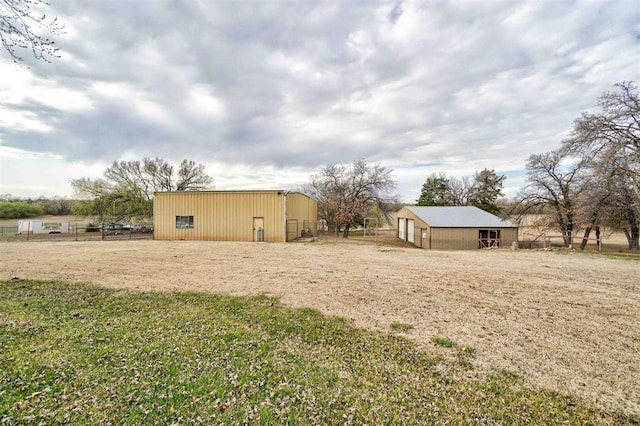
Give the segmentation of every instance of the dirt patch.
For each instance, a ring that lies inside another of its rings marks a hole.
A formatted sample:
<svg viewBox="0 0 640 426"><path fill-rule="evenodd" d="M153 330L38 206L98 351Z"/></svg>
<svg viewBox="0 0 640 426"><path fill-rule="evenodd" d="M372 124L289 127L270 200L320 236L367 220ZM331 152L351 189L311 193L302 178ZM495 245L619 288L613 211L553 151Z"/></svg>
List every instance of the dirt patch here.
<svg viewBox="0 0 640 426"><path fill-rule="evenodd" d="M640 415L640 261L572 253L498 250L446 252L338 241L288 244L189 242L140 241L0 243L0 278L59 279L100 283L108 286L141 290L197 290L241 295L262 293L277 296L286 304L296 307L314 307L327 314L348 317L357 326L389 331L392 323L410 324L413 328L407 334L420 344L432 346L431 339L435 336L447 337L457 344L476 347L475 365L481 370L509 369L520 374L530 383L562 392L570 392L586 398L604 408Z"/></svg>

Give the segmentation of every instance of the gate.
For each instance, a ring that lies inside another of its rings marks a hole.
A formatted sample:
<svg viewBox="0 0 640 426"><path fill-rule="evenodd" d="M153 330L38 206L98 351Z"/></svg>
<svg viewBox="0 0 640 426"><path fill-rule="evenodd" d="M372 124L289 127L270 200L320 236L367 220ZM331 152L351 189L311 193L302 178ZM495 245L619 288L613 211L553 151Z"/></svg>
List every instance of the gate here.
<svg viewBox="0 0 640 426"><path fill-rule="evenodd" d="M286 242L293 241L298 238L298 220L296 219L288 219L286 225Z"/></svg>

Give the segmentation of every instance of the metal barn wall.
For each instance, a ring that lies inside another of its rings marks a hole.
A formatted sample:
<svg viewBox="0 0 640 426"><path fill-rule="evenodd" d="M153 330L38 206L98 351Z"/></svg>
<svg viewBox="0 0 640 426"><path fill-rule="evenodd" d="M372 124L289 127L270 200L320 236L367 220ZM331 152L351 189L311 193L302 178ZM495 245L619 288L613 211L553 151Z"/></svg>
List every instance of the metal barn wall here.
<svg viewBox="0 0 640 426"><path fill-rule="evenodd" d="M301 193L288 193L286 197L286 216L288 221L295 220L298 222L296 238L300 237L302 233L305 221L308 223L314 222L313 227L317 219L317 202L313 199Z"/></svg>
<svg viewBox="0 0 640 426"><path fill-rule="evenodd" d="M399 229L398 221L403 221L405 225L405 234L403 240L409 241L408 228L406 220L410 219L414 221L414 240L413 244L419 247L424 248L429 248L428 243L428 239L423 239L422 236L425 231L429 234L430 227L420 218L407 209L403 207L396 215L398 223L396 229ZM396 236L399 237L398 233Z"/></svg>
<svg viewBox="0 0 640 426"><path fill-rule="evenodd" d="M480 229L499 230L501 234L500 243L502 247L506 247L511 246L512 242L518 241L518 228L497 228L493 227L479 228L466 228L462 227L454 228L435 228L430 226L421 219L406 208L402 208L397 214L397 220L405 221L408 219L414 219L415 229L414 233L415 237L414 245L427 249L456 250L470 250L479 248L479 233ZM406 234L404 240L408 240Z"/></svg>
<svg viewBox="0 0 640 426"><path fill-rule="evenodd" d="M435 249L450 250L466 250L479 248L479 230L500 230L500 247L510 247L512 243L518 241L518 228L504 228L484 227L482 228L431 228L430 237L430 248ZM424 248L429 248L426 244Z"/></svg>
<svg viewBox="0 0 640 426"><path fill-rule="evenodd" d="M430 248L435 249L450 249L459 250L478 249L479 244L478 233L480 228L431 228Z"/></svg>
<svg viewBox="0 0 640 426"><path fill-rule="evenodd" d="M284 195L277 191L252 191L242 192L223 191L213 192L178 192L156 193L154 201L154 238L160 240L206 240L229 241L254 241L253 217L264 217L264 242L285 242L284 215ZM176 216L193 216L193 229L176 229Z"/></svg>
<svg viewBox="0 0 640 426"><path fill-rule="evenodd" d="M506 246L511 246L513 242L518 242L519 228L501 228L501 242L503 246L508 247Z"/></svg>

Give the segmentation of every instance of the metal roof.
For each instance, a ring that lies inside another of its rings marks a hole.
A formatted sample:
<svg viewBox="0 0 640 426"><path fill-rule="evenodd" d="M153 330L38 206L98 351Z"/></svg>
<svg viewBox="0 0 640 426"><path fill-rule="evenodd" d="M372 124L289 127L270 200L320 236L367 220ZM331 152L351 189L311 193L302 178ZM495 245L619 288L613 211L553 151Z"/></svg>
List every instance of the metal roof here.
<svg viewBox="0 0 640 426"><path fill-rule="evenodd" d="M280 189L267 189L249 190L211 190L177 191L155 191L154 194L183 194L206 193L267 193L290 194L299 193L305 195L307 195L300 192Z"/></svg>
<svg viewBox="0 0 640 426"><path fill-rule="evenodd" d="M518 226L510 222L505 221L494 215L476 207L458 206L406 206L408 210L421 219L431 227L457 227L480 228L514 228Z"/></svg>

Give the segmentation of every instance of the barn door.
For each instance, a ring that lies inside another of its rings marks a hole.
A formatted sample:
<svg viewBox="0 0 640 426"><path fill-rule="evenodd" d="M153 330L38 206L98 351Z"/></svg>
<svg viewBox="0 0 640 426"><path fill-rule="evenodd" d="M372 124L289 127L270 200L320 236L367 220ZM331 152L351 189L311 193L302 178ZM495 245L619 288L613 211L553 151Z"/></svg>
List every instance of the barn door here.
<svg viewBox="0 0 640 426"><path fill-rule="evenodd" d="M262 217L254 217L253 220L253 241L257 242L261 242L264 241L264 218Z"/></svg>
<svg viewBox="0 0 640 426"><path fill-rule="evenodd" d="M405 233L405 219L403 218L398 218L398 238L402 240L406 240Z"/></svg>
<svg viewBox="0 0 640 426"><path fill-rule="evenodd" d="M286 242L293 241L298 237L298 220L296 219L287 219Z"/></svg>
<svg viewBox="0 0 640 426"><path fill-rule="evenodd" d="M414 220L412 219L407 219L407 241L411 243L415 243L415 237Z"/></svg>

